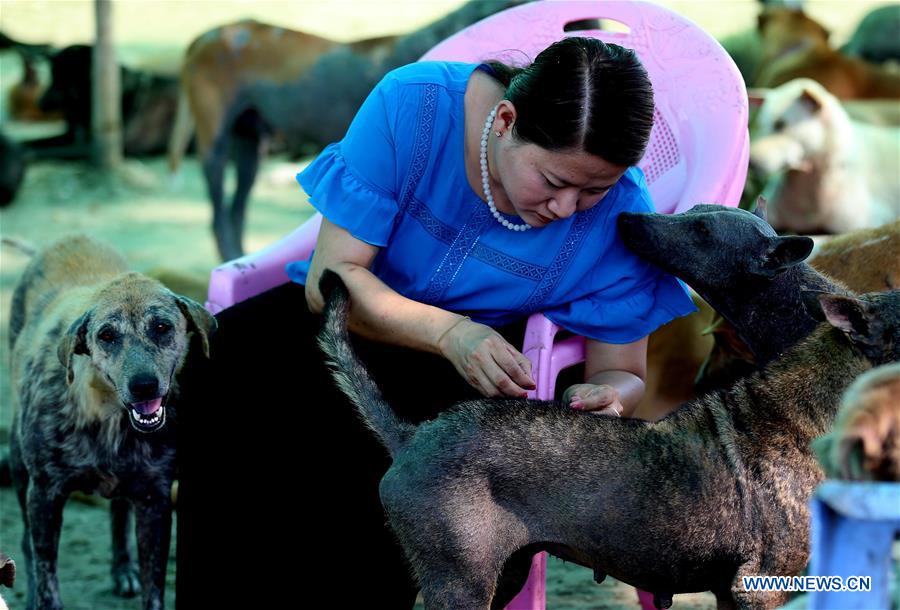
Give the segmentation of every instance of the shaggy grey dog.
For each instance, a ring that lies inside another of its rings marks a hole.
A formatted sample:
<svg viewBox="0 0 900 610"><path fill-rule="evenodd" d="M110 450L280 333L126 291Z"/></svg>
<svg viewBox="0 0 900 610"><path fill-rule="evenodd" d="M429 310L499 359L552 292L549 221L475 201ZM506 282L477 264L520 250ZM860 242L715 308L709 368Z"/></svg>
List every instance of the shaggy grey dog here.
<svg viewBox="0 0 900 610"><path fill-rule="evenodd" d="M215 327L215 319L196 302L174 295L156 280L129 271L125 262L114 249L82 236L64 238L34 257L14 290L10 324L11 372L16 411L11 434L10 465L24 520L23 552L28 570L28 609L55 609L63 607L55 568L64 503L72 491L97 492L112 499L113 559L112 573L115 593L133 597L143 585L146 609L162 609L172 518L171 488L175 473L176 374L184 363L194 332L208 352L207 336ZM140 571L135 566L126 540L131 506L136 514Z"/></svg>

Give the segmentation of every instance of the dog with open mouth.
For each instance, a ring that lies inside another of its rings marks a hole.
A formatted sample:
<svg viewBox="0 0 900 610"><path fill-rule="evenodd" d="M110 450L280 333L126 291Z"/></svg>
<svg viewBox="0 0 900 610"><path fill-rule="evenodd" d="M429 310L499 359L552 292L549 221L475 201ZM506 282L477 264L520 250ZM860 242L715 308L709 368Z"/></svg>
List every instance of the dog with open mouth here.
<svg viewBox="0 0 900 610"><path fill-rule="evenodd" d="M134 596L143 588L146 609L162 609L172 518L171 488L176 471L177 376L191 349L202 350L208 358L208 339L216 320L198 303L172 293L158 281L130 270L121 255L110 247L84 236L65 237L33 257L15 288L10 316L11 376L15 411L10 444L10 466L24 521L23 553L28 579L28 609L62 608L56 562L64 503L71 492L99 493L110 499L113 537L113 591L123 597ZM127 541L131 508L135 514L140 569L134 561Z"/></svg>

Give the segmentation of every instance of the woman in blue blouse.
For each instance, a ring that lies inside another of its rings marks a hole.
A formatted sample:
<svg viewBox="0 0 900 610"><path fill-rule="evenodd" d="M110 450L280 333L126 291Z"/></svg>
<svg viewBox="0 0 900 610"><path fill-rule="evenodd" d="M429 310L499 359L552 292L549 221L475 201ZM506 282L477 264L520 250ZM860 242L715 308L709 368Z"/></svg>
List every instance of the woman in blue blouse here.
<svg viewBox="0 0 900 610"><path fill-rule="evenodd" d="M549 46L527 69L512 69L499 64L417 63L390 72L367 98L342 141L331 145L297 178L324 219L314 256L287 266L292 282L221 313L210 364L191 363L183 397L177 598L187 606L222 599L221 577L228 574L283 603L311 586L335 596L335 607L410 608L416 591L399 548L386 528L376 488L389 463L384 451L356 417L354 409L334 386L314 343L322 301L317 280L326 267L340 273L352 296L351 328L358 336L357 348L397 413L413 422L429 419L458 400L480 396L521 396L534 387L527 359L518 351L527 315L539 311L564 328L588 338L584 378L565 389L563 400L573 408L611 416L631 414L642 396L648 334L671 319L694 311L691 301L679 282L629 254L616 234L615 217L622 211L653 211L638 161L644 153L653 121L652 89L644 69L631 51L590 38L569 38ZM231 535L243 531L253 532L253 541ZM247 483L253 494L235 489Z"/></svg>

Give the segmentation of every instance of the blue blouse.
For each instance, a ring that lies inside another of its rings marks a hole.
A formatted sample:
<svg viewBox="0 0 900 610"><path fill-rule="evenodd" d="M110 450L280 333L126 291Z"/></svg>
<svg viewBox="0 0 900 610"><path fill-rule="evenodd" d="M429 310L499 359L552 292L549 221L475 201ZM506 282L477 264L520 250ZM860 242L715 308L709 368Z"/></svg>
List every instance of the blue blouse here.
<svg viewBox="0 0 900 610"><path fill-rule="evenodd" d="M488 207L468 185L464 163L464 92L476 64L420 61L387 73L364 102L342 141L329 145L297 178L313 205L328 219L362 241L380 248L371 271L398 293L417 301L471 316L475 321L497 327L539 311L565 329L599 341L620 344L638 340L670 320L696 310L683 284L628 251L617 235L615 218L622 211L650 212L654 209L640 168L630 168L599 204L568 218L522 232L509 231L492 217ZM299 261L286 266L289 277L304 285L310 261Z"/></svg>

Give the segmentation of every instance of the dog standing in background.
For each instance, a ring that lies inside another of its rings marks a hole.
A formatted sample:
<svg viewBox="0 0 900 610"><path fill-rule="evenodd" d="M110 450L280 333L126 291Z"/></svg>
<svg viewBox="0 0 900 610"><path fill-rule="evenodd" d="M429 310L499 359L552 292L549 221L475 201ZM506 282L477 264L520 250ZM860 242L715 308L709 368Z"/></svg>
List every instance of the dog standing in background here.
<svg viewBox="0 0 900 610"><path fill-rule="evenodd" d="M765 193L768 203L768 220L776 230L810 234L819 233L839 234L859 229L874 227L900 219L900 176L896 170L900 165L900 128L867 124L851 118L835 97L813 80L797 79L768 92L757 115L750 152L750 168L769 183Z"/></svg>
<svg viewBox="0 0 900 610"><path fill-rule="evenodd" d="M83 236L66 237L34 256L14 290L10 321L11 373L15 410L10 447L11 472L24 518L23 552L28 573L28 609L61 609L56 563L64 504L72 491L96 492L111 499L114 592L120 596L134 596L142 586L147 610L162 609L172 518L171 486L175 475L176 375L185 361L195 333L208 357L208 335L215 329L215 319L197 303L174 294L157 281L129 271L123 258L114 249ZM129 515L133 506L136 518L140 570L136 569L127 544Z"/></svg>
<svg viewBox="0 0 900 610"><path fill-rule="evenodd" d="M900 363L892 363L875 368L858 377L844 395L833 430L828 434L814 441L813 446L818 455L827 476L835 479L886 481L900 482Z"/></svg>

